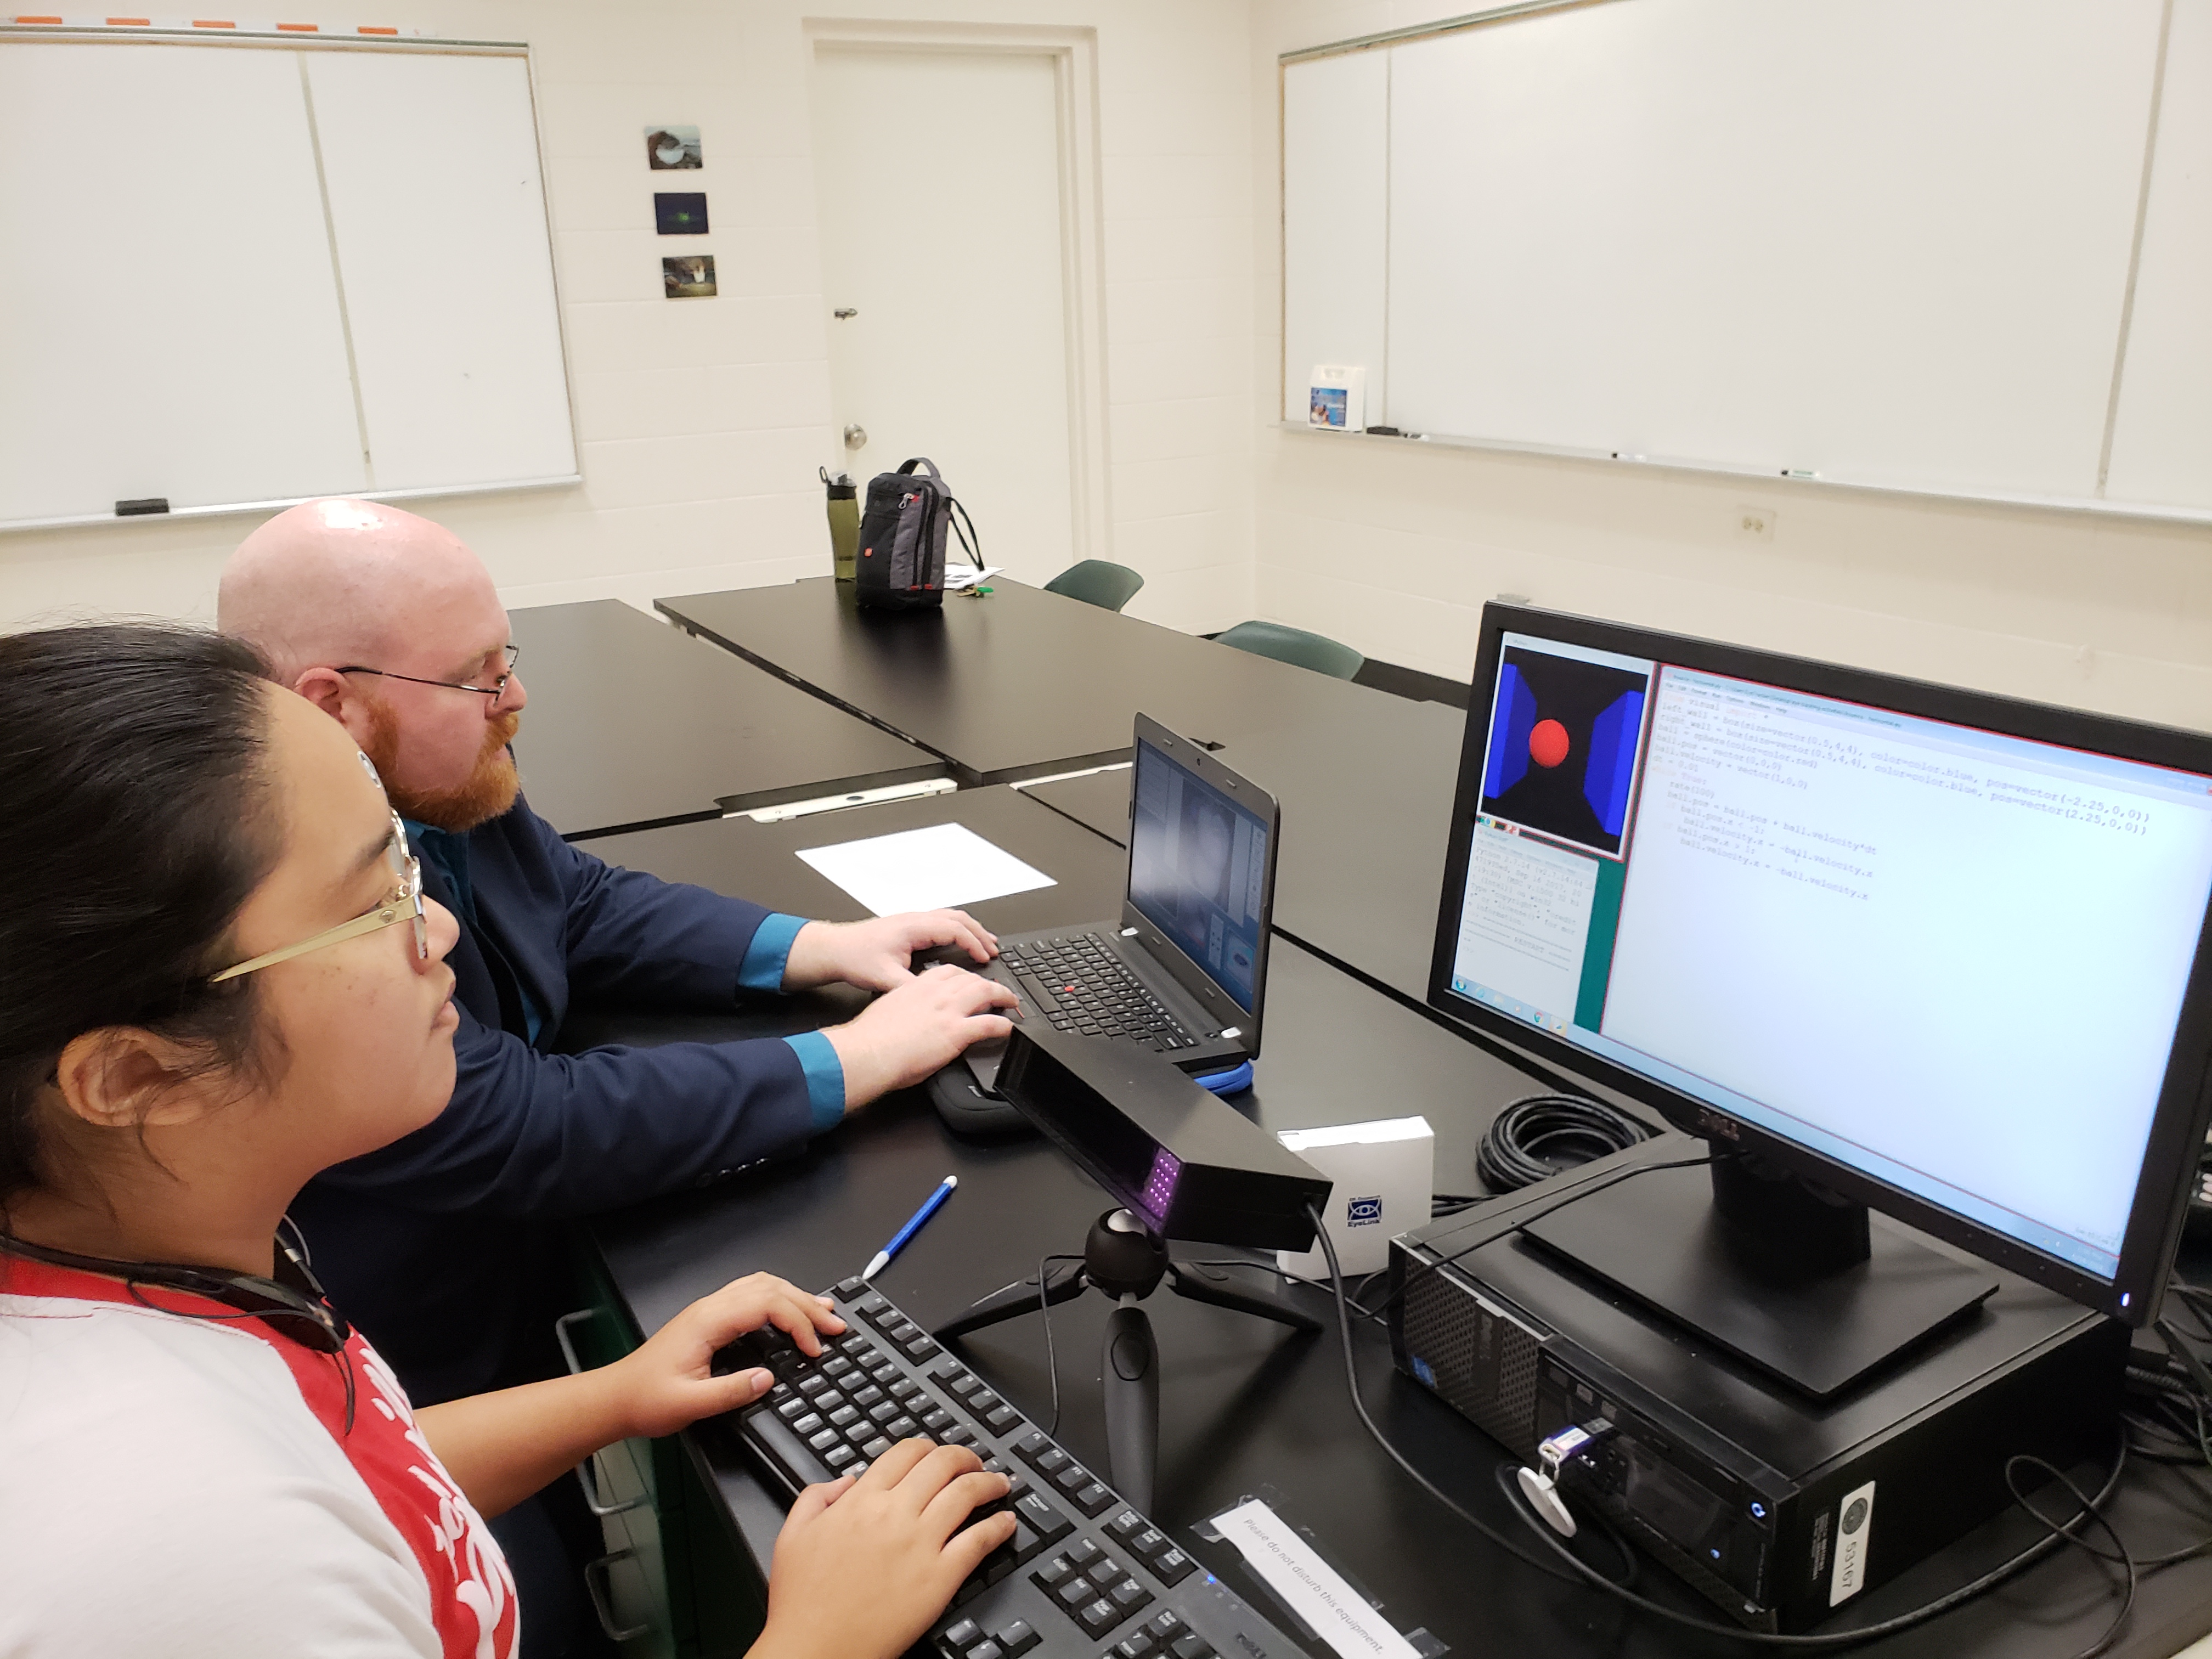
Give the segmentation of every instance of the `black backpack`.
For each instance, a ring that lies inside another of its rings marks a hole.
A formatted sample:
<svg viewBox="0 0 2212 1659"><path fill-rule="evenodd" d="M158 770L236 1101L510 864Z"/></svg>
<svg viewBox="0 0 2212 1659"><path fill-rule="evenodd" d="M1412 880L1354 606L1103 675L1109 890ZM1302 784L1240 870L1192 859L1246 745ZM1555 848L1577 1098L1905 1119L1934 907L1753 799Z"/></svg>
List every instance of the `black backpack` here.
<svg viewBox="0 0 2212 1659"><path fill-rule="evenodd" d="M948 529L958 529L963 545L979 568L983 568L972 522L944 482L933 461L915 457L894 471L877 475L869 483L860 532L855 576L857 602L864 607L902 610L940 606L943 596ZM954 524L956 511L965 529Z"/></svg>

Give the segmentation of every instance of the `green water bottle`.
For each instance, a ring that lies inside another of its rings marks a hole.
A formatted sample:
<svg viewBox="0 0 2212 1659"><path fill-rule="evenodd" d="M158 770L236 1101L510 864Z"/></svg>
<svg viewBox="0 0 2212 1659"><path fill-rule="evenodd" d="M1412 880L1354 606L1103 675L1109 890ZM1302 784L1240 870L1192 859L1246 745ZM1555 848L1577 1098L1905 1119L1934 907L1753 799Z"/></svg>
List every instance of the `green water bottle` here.
<svg viewBox="0 0 2212 1659"><path fill-rule="evenodd" d="M860 527L860 517L855 483L849 474L842 472L833 477L823 468L817 469L826 490L826 505L833 555L833 573L836 581L854 581Z"/></svg>

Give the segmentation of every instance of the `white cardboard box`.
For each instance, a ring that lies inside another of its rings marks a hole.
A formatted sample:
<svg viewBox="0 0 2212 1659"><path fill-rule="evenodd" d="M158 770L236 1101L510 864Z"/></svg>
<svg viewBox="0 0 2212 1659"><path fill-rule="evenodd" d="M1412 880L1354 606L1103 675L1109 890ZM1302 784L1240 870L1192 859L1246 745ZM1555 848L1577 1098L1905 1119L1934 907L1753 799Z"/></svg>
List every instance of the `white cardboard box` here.
<svg viewBox="0 0 2212 1659"><path fill-rule="evenodd" d="M1360 432L1365 428L1364 366L1316 365L1310 380L1309 424L1315 428L1337 431Z"/></svg>
<svg viewBox="0 0 2212 1659"><path fill-rule="evenodd" d="M1334 1183L1323 1215L1346 1277L1379 1271L1388 1265L1388 1246L1393 1237L1429 1221L1433 1186L1434 1137L1425 1118L1416 1116L1279 1133L1279 1140ZM1279 1265L1284 1272L1326 1281L1328 1259L1317 1243L1308 1253L1278 1252Z"/></svg>

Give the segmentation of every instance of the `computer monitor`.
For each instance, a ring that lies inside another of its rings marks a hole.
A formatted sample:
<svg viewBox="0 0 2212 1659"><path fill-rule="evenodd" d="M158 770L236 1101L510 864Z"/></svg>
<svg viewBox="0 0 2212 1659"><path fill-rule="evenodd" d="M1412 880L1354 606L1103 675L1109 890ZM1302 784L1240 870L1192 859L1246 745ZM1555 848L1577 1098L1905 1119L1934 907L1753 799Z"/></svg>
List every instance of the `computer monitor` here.
<svg viewBox="0 0 2212 1659"><path fill-rule="evenodd" d="M2179 1233L2188 1178L2204 1134L2212 1000L2205 945L2212 878L2212 737L1502 604L1485 609L1430 981L1431 1004L1655 1107L1681 1127L1853 1205L1866 1205L2130 1324L2153 1317Z"/></svg>

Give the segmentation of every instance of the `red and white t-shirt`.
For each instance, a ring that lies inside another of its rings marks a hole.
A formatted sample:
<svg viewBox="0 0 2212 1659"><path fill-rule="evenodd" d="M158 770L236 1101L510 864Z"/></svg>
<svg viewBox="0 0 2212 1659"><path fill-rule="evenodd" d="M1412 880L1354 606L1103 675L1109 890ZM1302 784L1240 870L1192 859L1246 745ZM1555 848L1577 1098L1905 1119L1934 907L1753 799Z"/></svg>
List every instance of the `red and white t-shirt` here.
<svg viewBox="0 0 2212 1659"><path fill-rule="evenodd" d="M146 1290L167 1312L141 1305L118 1280L16 1258L0 1258L0 1659L82 1659L159 1653L166 1659L513 1659L520 1623L514 1584L496 1542L422 1436L398 1380L357 1334L342 1362L221 1304L167 1290ZM350 1362L357 1395L354 1424L346 1431L344 1363Z"/></svg>

